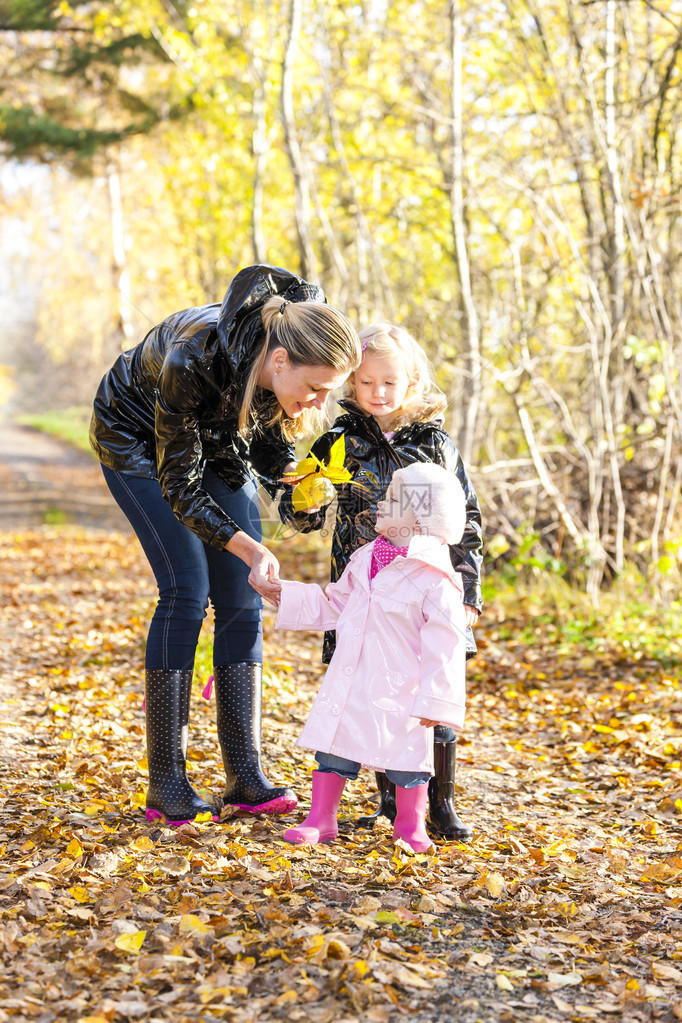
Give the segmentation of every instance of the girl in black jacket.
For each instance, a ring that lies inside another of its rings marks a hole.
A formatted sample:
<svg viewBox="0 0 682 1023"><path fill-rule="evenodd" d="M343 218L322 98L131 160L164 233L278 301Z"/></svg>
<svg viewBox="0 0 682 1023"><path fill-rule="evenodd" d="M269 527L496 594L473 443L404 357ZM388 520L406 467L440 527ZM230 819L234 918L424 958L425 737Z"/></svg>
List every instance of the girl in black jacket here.
<svg viewBox="0 0 682 1023"><path fill-rule="evenodd" d="M357 333L344 315L328 306L322 290L280 267L263 265L246 268L236 275L222 303L176 312L151 330L139 346L122 354L102 381L95 399L90 438L111 491L139 538L157 580L160 595L149 630L145 659L145 690L149 776L146 817L178 824L208 812L217 820L219 811L195 792L185 775L190 692L196 645L209 598L215 609L214 664L219 737L227 778L223 802L255 812L283 813L297 805L293 791L269 784L260 766L261 663L262 655L261 596L271 597L279 563L262 544L256 478L274 495L278 481L292 461L294 440L314 432L330 391L341 384L361 359Z"/></svg>
<svg viewBox="0 0 682 1023"><path fill-rule="evenodd" d="M458 451L443 426L445 398L433 382L425 354L415 340L401 328L383 322L366 327L360 333L363 357L360 367L348 379L345 398L339 402L346 412L313 444L312 453L321 461L328 464L332 445L341 437L345 438L346 466L354 478L336 487L337 508L331 555L331 581L339 579L354 549L375 538L374 527L377 503L383 498L395 469L417 461L431 461L454 472L462 485L466 500L467 523L462 543L451 547L452 564L462 573L467 626L467 652L470 657L476 650L471 627L476 623L482 606L480 576L482 557L481 515L478 500ZM459 819L454 806L454 783L456 742L453 730L439 727L434 732L435 775L429 786L430 823L439 834L465 841L471 838L472 830ZM280 498L280 517L303 533L323 527L328 506L295 512L291 490ZM358 821L368 827L382 814L392 820L395 815L394 790L383 775L376 775L382 801L375 815ZM323 659L328 663L334 648L335 634L329 631L325 636Z"/></svg>

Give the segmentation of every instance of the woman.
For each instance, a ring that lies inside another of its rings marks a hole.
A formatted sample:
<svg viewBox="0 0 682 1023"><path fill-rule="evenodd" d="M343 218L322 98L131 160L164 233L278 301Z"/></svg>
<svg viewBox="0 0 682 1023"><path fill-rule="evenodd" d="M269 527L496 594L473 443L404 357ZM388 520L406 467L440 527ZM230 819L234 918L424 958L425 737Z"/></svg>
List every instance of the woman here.
<svg viewBox="0 0 682 1023"><path fill-rule="evenodd" d="M262 545L256 478L274 495L278 482L293 460L293 441L314 431L328 396L359 363L361 354L357 334L345 316L328 305L321 289L278 267L262 265L245 268L233 280L223 302L177 312L152 329L139 346L123 354L103 378L95 399L90 438L110 490L137 534L157 580L159 597L147 638L145 681L149 783L146 804L148 821L161 817L176 825L208 812L217 820L219 811L197 795L185 775L190 692L197 641L210 596L215 612L214 655L218 734L227 778L223 802L257 813L285 813L297 804L292 790L271 785L260 768L262 633L260 595L271 598L279 567L276 558Z"/></svg>

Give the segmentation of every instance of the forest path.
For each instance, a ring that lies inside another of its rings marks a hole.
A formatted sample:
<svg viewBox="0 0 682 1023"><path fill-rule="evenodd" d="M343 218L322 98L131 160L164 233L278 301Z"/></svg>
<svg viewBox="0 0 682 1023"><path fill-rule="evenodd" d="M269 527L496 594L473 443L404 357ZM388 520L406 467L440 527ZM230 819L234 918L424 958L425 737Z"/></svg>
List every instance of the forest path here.
<svg viewBox="0 0 682 1023"><path fill-rule="evenodd" d="M129 531L130 527L109 493L95 458L71 445L33 429L0 419L0 530L27 529L46 524L73 524L95 529Z"/></svg>

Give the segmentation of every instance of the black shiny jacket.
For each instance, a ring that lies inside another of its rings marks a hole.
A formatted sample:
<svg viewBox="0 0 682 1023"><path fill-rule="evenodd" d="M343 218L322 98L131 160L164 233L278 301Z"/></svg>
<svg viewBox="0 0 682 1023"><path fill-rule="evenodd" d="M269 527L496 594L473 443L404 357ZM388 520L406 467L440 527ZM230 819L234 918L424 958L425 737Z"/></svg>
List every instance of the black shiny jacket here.
<svg viewBox="0 0 682 1023"><path fill-rule="evenodd" d="M203 471L207 464L234 492L256 474L273 497L284 469L294 456L293 447L285 441L278 429L258 429L258 408L253 436L248 442L238 434L237 421L248 373L265 338L260 309L275 294L292 301L327 301L321 289L280 267L258 265L242 269L233 280L221 304L209 304L175 313L153 328L139 345L121 355L101 382L95 398L89 440L101 463L114 470L159 480L166 499L177 517L204 541L223 548L239 528L203 488ZM262 400L261 411L266 411L277 399L270 393Z"/></svg>
<svg viewBox="0 0 682 1023"><path fill-rule="evenodd" d="M463 574L464 602L481 610L482 523L479 502L458 450L439 421L415 422L399 428L389 442L374 417L365 413L349 400L341 400L340 404L347 412L336 419L332 427L315 442L311 450L321 460L327 462L332 444L344 435L346 455L345 466L353 475L353 481L337 486L337 510L331 550L331 580L336 581L341 575L353 552L359 547L375 538L374 525L378 503L385 495L394 470L416 461L433 462L453 471L462 485L466 501L466 525L462 543L450 547L452 565ZM279 500L279 513L283 522L301 532L323 529L328 505L313 514L293 511L292 489L288 488ZM326 636L324 660L328 660L333 648L333 633Z"/></svg>

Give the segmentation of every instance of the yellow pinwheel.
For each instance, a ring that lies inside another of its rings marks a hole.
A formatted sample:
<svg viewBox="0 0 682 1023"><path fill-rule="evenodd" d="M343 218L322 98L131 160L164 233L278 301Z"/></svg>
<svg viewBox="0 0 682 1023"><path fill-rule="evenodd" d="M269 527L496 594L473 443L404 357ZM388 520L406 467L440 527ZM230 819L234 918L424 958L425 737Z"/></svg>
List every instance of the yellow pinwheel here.
<svg viewBox="0 0 682 1023"><path fill-rule="evenodd" d="M329 460L326 464L311 453L299 462L293 471L285 474L282 478L283 482L295 485L292 495L292 502L295 511L305 511L329 504L335 495L335 484L349 482L352 478L351 472L344 468L345 456L345 439L343 435L330 448Z"/></svg>

